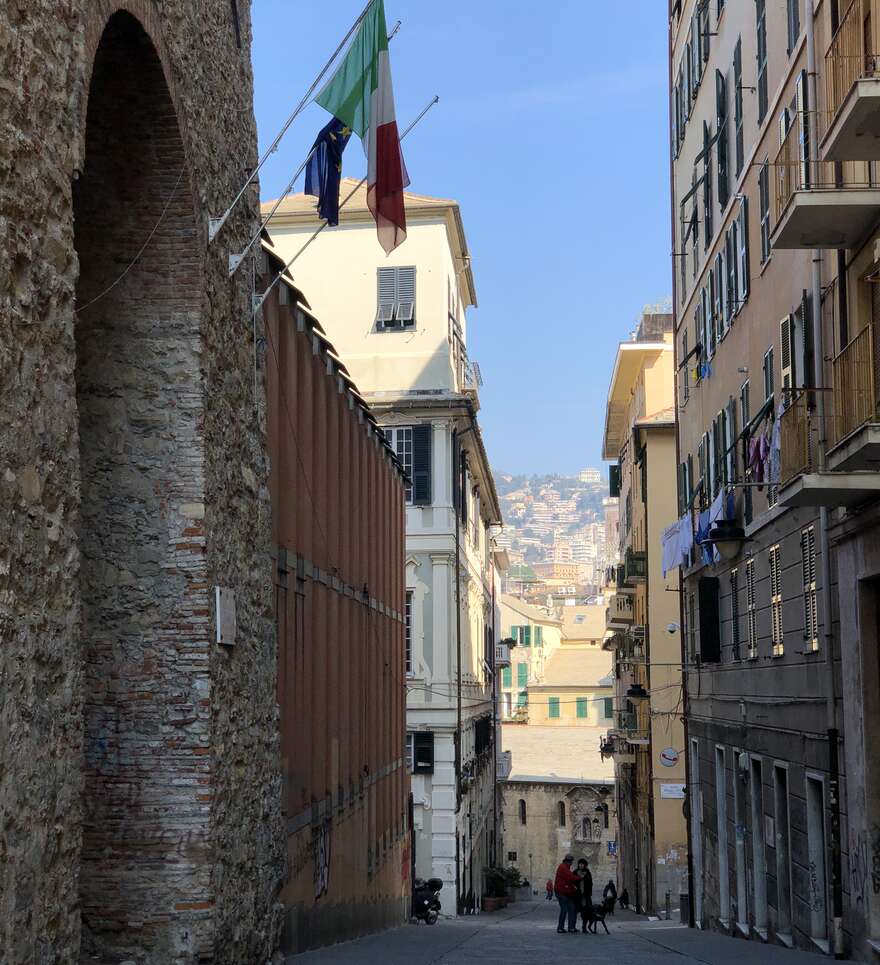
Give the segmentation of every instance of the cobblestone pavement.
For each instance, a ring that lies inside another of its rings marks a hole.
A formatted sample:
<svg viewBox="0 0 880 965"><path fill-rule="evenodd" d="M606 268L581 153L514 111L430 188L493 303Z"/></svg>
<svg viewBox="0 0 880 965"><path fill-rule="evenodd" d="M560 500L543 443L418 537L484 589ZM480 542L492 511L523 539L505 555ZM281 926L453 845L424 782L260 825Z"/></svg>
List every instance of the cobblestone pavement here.
<svg viewBox="0 0 880 965"><path fill-rule="evenodd" d="M674 922L652 922L624 911L608 919L610 935L592 934L560 935L555 932L557 905L541 901L524 901L493 914L439 922L435 926L411 925L288 959L289 965L432 965L545 965L551 961L574 960L596 965L740 965L746 956L750 965L818 965L819 956L686 928Z"/></svg>

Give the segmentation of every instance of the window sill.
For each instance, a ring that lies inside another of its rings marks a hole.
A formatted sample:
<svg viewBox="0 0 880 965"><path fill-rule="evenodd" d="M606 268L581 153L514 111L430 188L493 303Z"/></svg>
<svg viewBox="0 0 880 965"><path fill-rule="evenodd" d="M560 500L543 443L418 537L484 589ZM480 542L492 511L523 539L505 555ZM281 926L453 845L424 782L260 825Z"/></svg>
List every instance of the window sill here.
<svg viewBox="0 0 880 965"><path fill-rule="evenodd" d="M793 948L794 944L792 935L787 933L781 933L777 932L775 937L783 945L788 948Z"/></svg>

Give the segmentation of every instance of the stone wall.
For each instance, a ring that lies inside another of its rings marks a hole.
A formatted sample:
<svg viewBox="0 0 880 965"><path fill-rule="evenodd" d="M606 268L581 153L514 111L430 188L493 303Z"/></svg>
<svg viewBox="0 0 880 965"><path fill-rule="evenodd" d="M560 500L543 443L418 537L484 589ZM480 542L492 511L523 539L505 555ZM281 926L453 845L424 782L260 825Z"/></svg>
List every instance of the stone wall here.
<svg viewBox="0 0 880 965"><path fill-rule="evenodd" d="M10 0L0 13L0 124L0 717L0 959L5 963L71 963L123 953L151 962L259 962L275 947L280 921L277 897L283 873L266 444L254 396L248 269L230 283L225 260L255 228L257 190L245 198L217 243L207 246L206 219L223 211L256 158L247 5L217 1ZM212 594L216 584L235 590L238 629L235 648L213 644Z"/></svg>

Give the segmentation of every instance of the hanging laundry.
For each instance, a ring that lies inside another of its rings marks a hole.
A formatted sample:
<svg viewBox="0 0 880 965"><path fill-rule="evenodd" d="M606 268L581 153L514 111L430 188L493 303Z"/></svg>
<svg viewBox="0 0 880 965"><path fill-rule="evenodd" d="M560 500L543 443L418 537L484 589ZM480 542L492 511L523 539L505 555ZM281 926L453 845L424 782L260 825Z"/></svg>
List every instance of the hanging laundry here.
<svg viewBox="0 0 880 965"><path fill-rule="evenodd" d="M663 576L666 576L668 572L680 564L681 557L680 544L680 521L676 520L677 521L665 528L662 535L662 568Z"/></svg>
<svg viewBox="0 0 880 965"><path fill-rule="evenodd" d="M694 543L694 536L691 515L688 511L679 521L680 533L679 545L682 564L687 565L689 555L693 549Z"/></svg>
<svg viewBox="0 0 880 965"><path fill-rule="evenodd" d="M712 563L712 558L711 547L703 544L708 537L711 526L709 520L710 510L705 510L699 514L696 538L696 542L701 545L703 562L707 564Z"/></svg>
<svg viewBox="0 0 880 965"><path fill-rule="evenodd" d="M767 481L772 484L778 485L780 478L781 444L781 420L778 414L774 421L770 436L769 447Z"/></svg>

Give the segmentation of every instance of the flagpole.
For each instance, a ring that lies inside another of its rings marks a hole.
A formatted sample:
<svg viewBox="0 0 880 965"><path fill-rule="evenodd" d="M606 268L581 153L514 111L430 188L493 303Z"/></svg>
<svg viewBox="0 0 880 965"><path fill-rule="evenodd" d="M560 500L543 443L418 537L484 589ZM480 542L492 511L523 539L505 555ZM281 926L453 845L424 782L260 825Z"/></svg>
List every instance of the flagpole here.
<svg viewBox="0 0 880 965"><path fill-rule="evenodd" d="M283 276L321 232L329 225L325 220L276 275L274 279L260 297L255 296L252 319L256 316L268 296ZM407 136L435 104L439 102L439 95L435 95L408 126L399 137L399 143ZM367 179L366 175L339 204L340 211L344 206L363 185Z"/></svg>
<svg viewBox="0 0 880 965"><path fill-rule="evenodd" d="M315 79L301 100L286 121L268 149L266 150L232 202L220 218L208 218L208 243L212 242L223 226L247 189L255 179L265 162L277 149L283 137L295 119L308 103L315 90L347 42L363 20L375 0L368 0L366 5Z"/></svg>
<svg viewBox="0 0 880 965"><path fill-rule="evenodd" d="M263 230L291 191L296 181L309 162L317 147L317 142L311 149L309 153L295 172L267 215L261 218L259 227L241 251L237 254L230 254L228 259L229 277L233 276L244 259L247 253L259 238ZM398 20L387 39L391 41L400 28L402 22Z"/></svg>

